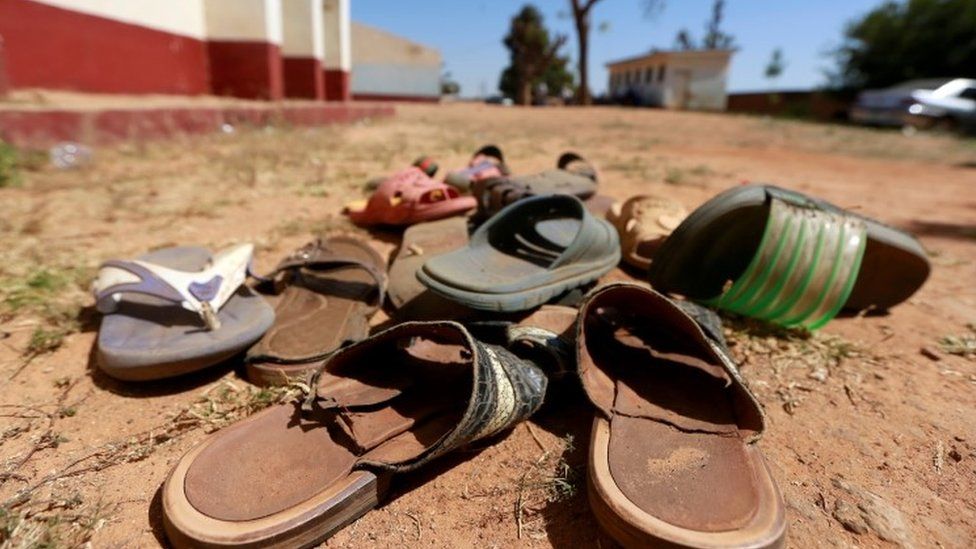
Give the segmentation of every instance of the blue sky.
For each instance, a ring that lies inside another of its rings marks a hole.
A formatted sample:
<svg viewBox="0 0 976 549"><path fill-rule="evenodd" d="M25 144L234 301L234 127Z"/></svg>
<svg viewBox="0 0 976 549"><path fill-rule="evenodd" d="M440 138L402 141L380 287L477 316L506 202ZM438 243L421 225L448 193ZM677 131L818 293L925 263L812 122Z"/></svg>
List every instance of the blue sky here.
<svg viewBox="0 0 976 549"><path fill-rule="evenodd" d="M775 85L780 89L805 89L824 84L823 70L832 66L832 60L823 54L840 43L845 23L880 4L882 0L727 0L723 28L736 37L739 50L733 58L730 70L729 89L733 91L764 90L770 86L762 74L774 47L782 48L788 66ZM501 43L512 16L527 2L520 0L351 0L352 20L387 30L441 50L446 69L461 85L464 97L496 93L499 74L508 62L507 51ZM642 0L602 0L593 10L593 29L590 45L590 86L597 94L605 90L607 77L604 64L609 61L642 53L653 47L669 48L678 30L685 26L697 37L701 37L713 0L671 0L657 17L648 20L644 15ZM551 31L565 33L569 38L565 51L576 62L576 46L568 0L540 0L533 3L541 10ZM607 28L603 32L595 29L605 22Z"/></svg>

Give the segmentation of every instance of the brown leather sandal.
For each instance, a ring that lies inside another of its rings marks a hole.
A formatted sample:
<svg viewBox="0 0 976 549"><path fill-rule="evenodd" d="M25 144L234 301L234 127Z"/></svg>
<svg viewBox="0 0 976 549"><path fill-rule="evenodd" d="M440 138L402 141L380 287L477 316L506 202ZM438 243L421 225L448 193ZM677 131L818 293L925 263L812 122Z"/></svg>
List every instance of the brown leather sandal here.
<svg viewBox="0 0 976 549"><path fill-rule="evenodd" d="M311 397L304 402L273 407L216 433L181 458L162 487L162 501L165 530L174 547L297 547L317 543L372 509L383 496L392 474L417 469L443 454L474 441L499 433L529 417L542 403L548 381L540 369L503 349L477 342L462 325L452 322L405 322L341 350L328 359L311 382Z"/></svg>
<svg viewBox="0 0 976 549"><path fill-rule="evenodd" d="M591 435L588 483L589 500L597 520L610 536L626 547L781 547L785 538L784 504L777 486L756 444L764 428L763 411L744 383L732 359L718 343L706 336L693 319L663 295L637 284L617 283L595 289L582 303L577 330L578 372L587 395L597 410Z"/></svg>
<svg viewBox="0 0 976 549"><path fill-rule="evenodd" d="M332 236L307 244L283 260L271 275L277 285L285 285L275 310L275 323L259 342L252 346L245 358L248 380L258 385L285 384L293 379L302 377L319 366L322 360L348 342L357 341L368 336L370 316L381 307L386 285L385 260L363 240L352 236Z"/></svg>

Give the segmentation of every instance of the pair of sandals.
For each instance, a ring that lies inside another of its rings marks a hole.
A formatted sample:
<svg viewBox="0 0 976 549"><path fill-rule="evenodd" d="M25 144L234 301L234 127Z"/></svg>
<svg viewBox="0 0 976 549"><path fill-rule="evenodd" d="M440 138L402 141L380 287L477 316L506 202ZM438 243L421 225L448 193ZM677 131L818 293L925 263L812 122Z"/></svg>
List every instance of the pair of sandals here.
<svg viewBox="0 0 976 549"><path fill-rule="evenodd" d="M435 179L437 165L427 157L418 158L412 166L381 181L372 181L367 187L373 192L368 199L355 201L347 205L344 211L353 223L362 226L406 226L461 214L478 207L473 221L480 223L510 204L525 197L550 194L569 194L584 200L593 197L597 188L597 177L595 169L579 155L571 152L565 153L558 159L556 169L525 176L513 176L505 163L502 151L495 145L486 145L474 153L466 168L449 172L442 183Z"/></svg>
<svg viewBox="0 0 976 549"><path fill-rule="evenodd" d="M544 399L548 378L538 366L505 348L479 341L461 323L440 321L403 323L338 351L319 368L306 402L275 406L212 435L178 462L163 487L162 500L166 533L176 547L231 545L262 546L304 546L319 542L380 503L393 475L414 470L455 449L508 430L534 413ZM567 307L568 317L535 323L532 317L511 329L513 351L524 336L570 339L576 357L560 357L572 363L594 410L588 477L590 503L599 522L610 535L629 548L653 544L773 547L783 542L785 524L782 498L756 445L764 427L762 410L748 390L726 350L673 301L643 286L617 283L597 288L585 298L578 313Z"/></svg>
<svg viewBox="0 0 976 549"><path fill-rule="evenodd" d="M253 245L238 245L212 256L205 249L189 247L164 248L130 261L110 261L103 264L94 285L97 307L104 315L98 337L96 359L98 367L111 377L128 381L146 381L181 375L212 366L246 350L245 362L249 379L257 385L281 384L303 375L344 344L365 338L369 332L369 317L382 306L386 284L386 263L379 254L360 238L338 235L310 243L284 259L270 275L263 277L251 273ZM244 282L250 276L277 302L274 308Z"/></svg>
<svg viewBox="0 0 976 549"><path fill-rule="evenodd" d="M362 226L406 226L445 218L464 213L475 208L476 202L472 196L462 196L474 182L508 175L509 171L503 160L501 150L492 145L487 145L475 152L466 168L448 173L444 182L434 180L438 166L430 157L419 157L410 167L384 179L374 180L367 183L367 190L373 192L368 199L355 201L347 205L344 211L353 223Z"/></svg>

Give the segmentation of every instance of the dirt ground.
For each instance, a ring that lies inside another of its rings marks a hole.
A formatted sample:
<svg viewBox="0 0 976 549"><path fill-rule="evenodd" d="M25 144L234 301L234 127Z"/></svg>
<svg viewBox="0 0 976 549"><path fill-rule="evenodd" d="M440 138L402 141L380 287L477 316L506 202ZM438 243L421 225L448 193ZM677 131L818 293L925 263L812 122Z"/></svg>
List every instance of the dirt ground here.
<svg viewBox="0 0 976 549"><path fill-rule="evenodd" d="M973 546L976 532L976 142L943 136L915 135L751 117L606 108L530 110L479 105L400 106L397 118L323 129L239 128L235 133L96 149L91 165L61 172L32 156L18 186L0 189L0 539L7 546L53 546L150 547L163 543L158 489L176 460L210 432L288 394L251 388L234 361L178 380L140 384L117 383L94 370L90 358L99 323L86 289L99 262L173 244L199 244L214 248L245 241L257 243L257 270L268 269L283 255L322 231L351 228L339 213L342 204L359 195L364 180L400 168L422 153L436 156L443 168L461 166L476 146L499 143L515 171L547 169L564 149L577 150L599 165L603 192L619 199L645 192L670 194L691 209L718 191L745 181L772 182L811 193L917 233L930 254L934 272L922 291L889 314L840 318L812 337L728 319L727 332L745 376L769 415L768 429L760 445L787 500L789 546ZM326 547L614 546L596 527L585 494L586 455L591 412L573 382L553 383L546 406L528 423L491 443L447 457L424 471L399 477L391 500L328 540ZM378 250L392 253L397 235L385 233L375 240Z"/></svg>

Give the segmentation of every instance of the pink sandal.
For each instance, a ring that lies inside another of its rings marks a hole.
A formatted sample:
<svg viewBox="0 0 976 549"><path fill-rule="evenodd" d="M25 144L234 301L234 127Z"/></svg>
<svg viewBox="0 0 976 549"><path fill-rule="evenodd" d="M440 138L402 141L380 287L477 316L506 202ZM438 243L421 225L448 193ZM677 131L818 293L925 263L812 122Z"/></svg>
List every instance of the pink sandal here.
<svg viewBox="0 0 976 549"><path fill-rule="evenodd" d="M434 180L417 167L411 167L394 175L380 184L369 200L356 201L347 205L345 211L353 223L363 226L370 225L410 225L418 222L436 220L465 212L476 207L476 200L470 196L461 196L456 188Z"/></svg>
<svg viewBox="0 0 976 549"><path fill-rule="evenodd" d="M485 180L509 175L510 171L505 162L501 151L496 145L485 145L475 152L466 168L453 171L447 174L445 182L463 192L469 191L473 183Z"/></svg>

